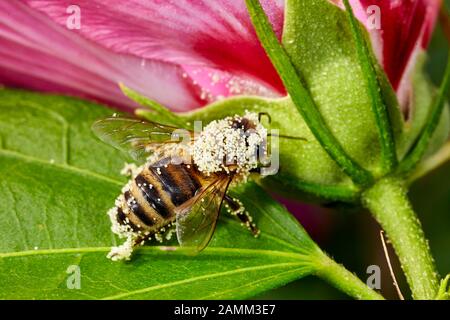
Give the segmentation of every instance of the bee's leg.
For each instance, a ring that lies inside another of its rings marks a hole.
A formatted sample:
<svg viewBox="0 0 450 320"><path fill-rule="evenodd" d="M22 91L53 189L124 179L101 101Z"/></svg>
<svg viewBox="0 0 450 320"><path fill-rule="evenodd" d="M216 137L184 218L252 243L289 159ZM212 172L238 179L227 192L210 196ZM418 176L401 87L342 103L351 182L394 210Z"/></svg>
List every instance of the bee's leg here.
<svg viewBox="0 0 450 320"><path fill-rule="evenodd" d="M252 218L246 210L242 203L238 199L225 195L224 202L225 200L225 206L230 214L234 216L239 219L242 224L248 228L255 237L256 237L260 234L260 230L256 226Z"/></svg>

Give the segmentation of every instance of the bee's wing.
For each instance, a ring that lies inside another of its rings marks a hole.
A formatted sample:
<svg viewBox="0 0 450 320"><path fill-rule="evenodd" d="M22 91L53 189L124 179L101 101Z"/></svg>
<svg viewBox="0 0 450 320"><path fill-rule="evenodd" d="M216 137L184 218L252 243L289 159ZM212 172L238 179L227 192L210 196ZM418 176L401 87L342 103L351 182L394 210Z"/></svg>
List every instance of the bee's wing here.
<svg viewBox="0 0 450 320"><path fill-rule="evenodd" d="M130 118L116 117L111 117L105 119L99 120L94 123L92 127L93 132L103 141L131 155L134 159L139 161L144 160L158 148L167 143L173 143L180 142L176 139L177 132L175 132L178 128L153 122Z"/></svg>
<svg viewBox="0 0 450 320"><path fill-rule="evenodd" d="M178 240L181 246L193 248L197 252L203 250L208 244L213 235L219 215L222 203L229 185L232 179L231 177L225 176L214 181L199 191L199 193L190 200L176 208L176 230Z"/></svg>

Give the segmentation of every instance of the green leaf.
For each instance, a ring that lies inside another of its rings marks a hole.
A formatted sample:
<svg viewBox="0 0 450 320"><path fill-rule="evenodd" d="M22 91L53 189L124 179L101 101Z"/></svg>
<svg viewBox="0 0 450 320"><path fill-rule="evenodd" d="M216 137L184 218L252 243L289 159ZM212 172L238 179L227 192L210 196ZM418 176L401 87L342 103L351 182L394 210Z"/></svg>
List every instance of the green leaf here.
<svg viewBox="0 0 450 320"><path fill-rule="evenodd" d="M112 205L126 179L118 175L125 159L119 152L97 140L89 130L93 120L110 115L111 111L98 105L67 97L52 96L2 89L0 93L0 243L0 298L19 299L35 298L54 299L158 299L245 298L313 273L317 267L317 257L323 255L296 220L280 205L269 197L253 182L231 191L242 200L262 231L261 236L256 239L236 221L225 213L221 216L216 233L210 246L198 256L189 256L182 250L173 251L174 247L148 246L141 248L129 263L112 262L105 257L111 245L118 243L111 232L106 212ZM67 283L71 275L70 266L80 266L81 289L68 289Z"/></svg>
<svg viewBox="0 0 450 320"><path fill-rule="evenodd" d="M450 300L450 289L449 284L450 278L450 274L448 274L443 280L442 278L439 289L436 299L437 300Z"/></svg>

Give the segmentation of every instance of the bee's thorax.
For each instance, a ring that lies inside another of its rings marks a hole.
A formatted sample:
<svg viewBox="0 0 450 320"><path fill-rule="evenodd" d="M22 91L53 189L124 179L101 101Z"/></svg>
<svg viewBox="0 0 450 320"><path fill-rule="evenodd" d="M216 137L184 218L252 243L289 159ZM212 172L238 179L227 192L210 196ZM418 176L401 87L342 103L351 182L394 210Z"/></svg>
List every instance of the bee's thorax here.
<svg viewBox="0 0 450 320"><path fill-rule="evenodd" d="M207 125L195 140L193 144L191 154L193 161L201 172L208 175L208 174L220 172L233 173L241 175L246 175L258 165L258 157L257 153L259 145L264 141L267 131L258 120L257 114L253 113L246 113L245 116L236 116L214 121Z"/></svg>

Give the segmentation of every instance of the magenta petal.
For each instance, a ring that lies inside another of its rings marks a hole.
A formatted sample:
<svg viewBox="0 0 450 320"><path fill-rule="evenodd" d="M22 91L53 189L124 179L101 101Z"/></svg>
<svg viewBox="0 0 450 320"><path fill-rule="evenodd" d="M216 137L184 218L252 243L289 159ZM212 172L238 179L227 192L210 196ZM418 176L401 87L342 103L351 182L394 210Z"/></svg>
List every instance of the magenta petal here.
<svg viewBox="0 0 450 320"><path fill-rule="evenodd" d="M394 88L398 89L409 62L416 50L421 49L427 46L435 24L441 0L390 0L388 1L379 1L379 5L381 10L381 31L383 46L383 65ZM362 6L367 7L374 4L372 0L361 0Z"/></svg>
<svg viewBox="0 0 450 320"><path fill-rule="evenodd" d="M250 21L244 0L217 0L213 1L197 0L170 1L154 0L143 1L139 0L118 1L103 0L77 0L76 4L81 10L81 29L77 31L89 39L119 53L125 53L140 57L196 67L216 68L244 78L257 79L268 87L284 94L284 89L278 76L260 45ZM71 0L25 0L30 6L45 13L61 25L66 25L68 15L65 8L75 3ZM279 37L281 37L283 21L283 1L263 0L263 4Z"/></svg>
<svg viewBox="0 0 450 320"><path fill-rule="evenodd" d="M112 103L116 105L129 106L134 106L120 91L117 85L120 82L169 106L176 110L186 110L199 105L198 99L183 79L181 67L168 63L138 58L130 55L114 53L90 42L70 31L55 24L40 13L30 8L19 1L12 1L0 1L0 83L21 86L41 90L81 95Z"/></svg>
<svg viewBox="0 0 450 320"><path fill-rule="evenodd" d="M185 70L184 77L196 88L200 98L205 104L213 102L230 96L239 95L251 95L276 98L274 97L279 97L274 88L270 88L268 87L258 79L246 77L238 76L229 72L212 68L184 65L183 68Z"/></svg>

